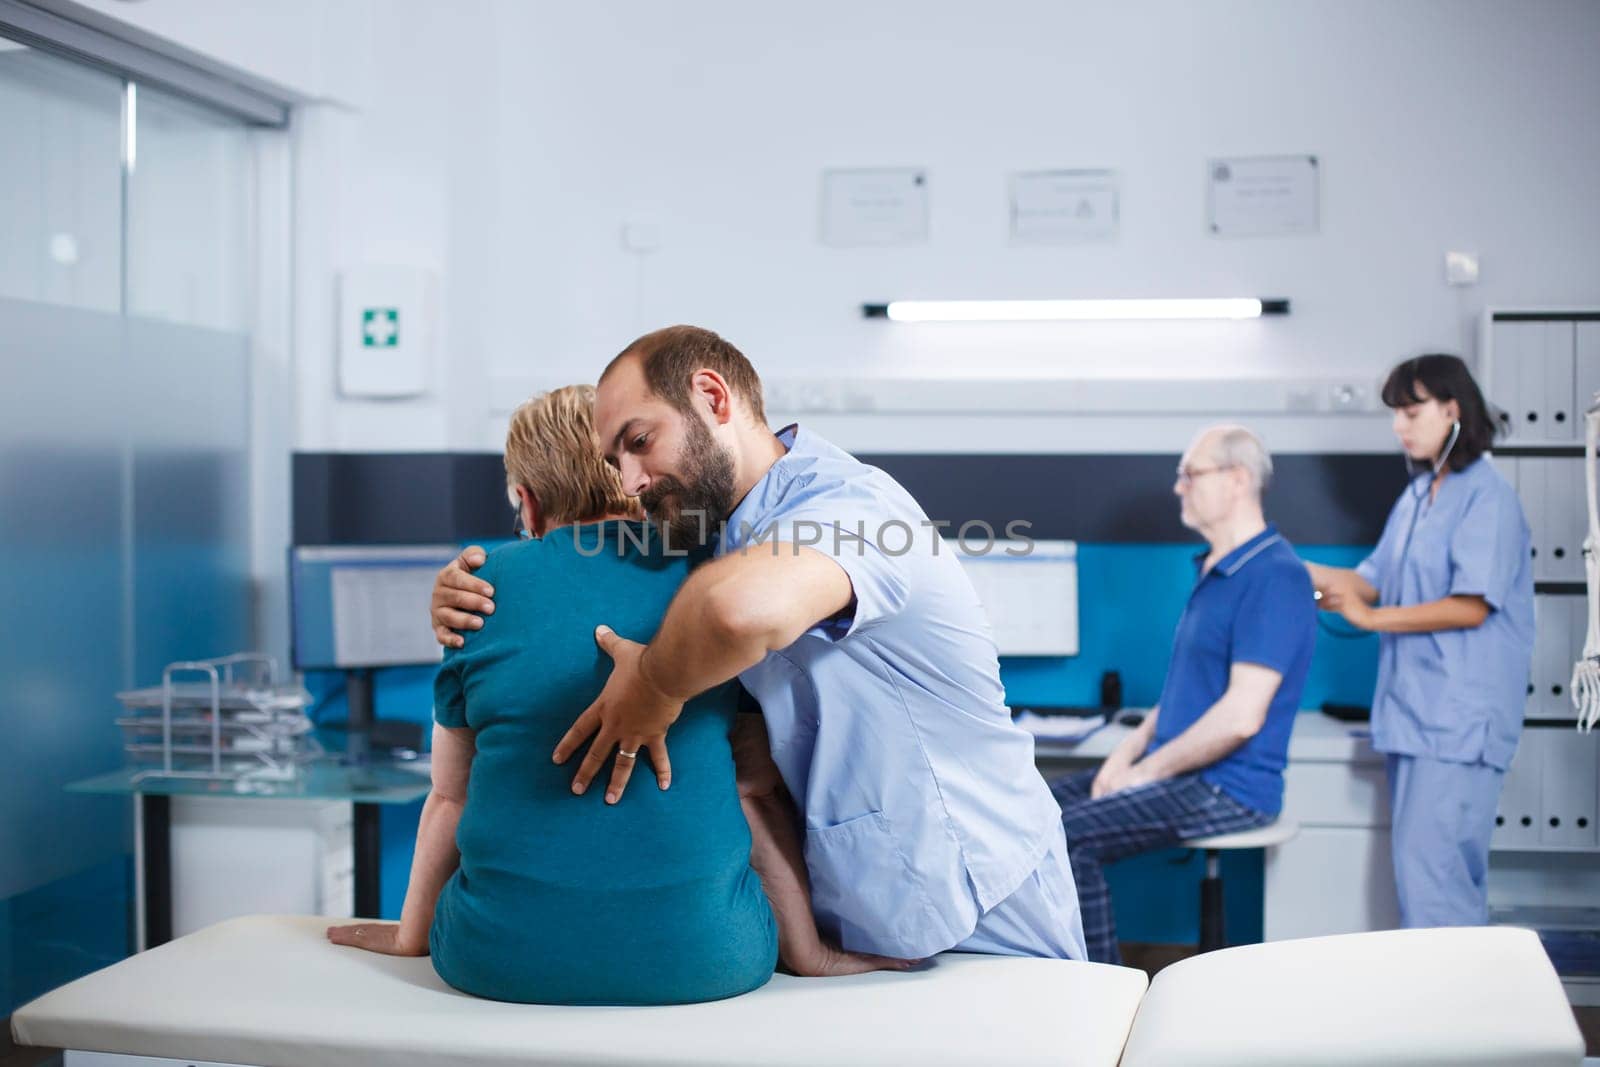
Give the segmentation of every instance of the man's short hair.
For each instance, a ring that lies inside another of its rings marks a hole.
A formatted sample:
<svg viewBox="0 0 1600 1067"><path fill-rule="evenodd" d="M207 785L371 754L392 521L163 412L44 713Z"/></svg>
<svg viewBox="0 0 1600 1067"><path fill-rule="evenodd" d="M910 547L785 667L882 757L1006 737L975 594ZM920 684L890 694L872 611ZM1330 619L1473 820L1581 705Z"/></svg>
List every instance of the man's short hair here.
<svg viewBox="0 0 1600 1067"><path fill-rule="evenodd" d="M754 420L761 425L766 424L761 381L748 359L734 346L710 330L688 325L677 325L658 330L638 338L613 359L601 376L601 382L623 359L638 358L650 391L684 414L693 414L690 380L695 372L704 369L714 370L727 382L732 392L741 398Z"/></svg>
<svg viewBox="0 0 1600 1067"><path fill-rule="evenodd" d="M1244 426L1230 424L1211 428L1209 432L1215 434L1214 459L1219 467L1239 467L1249 474L1252 486L1260 494L1269 486L1273 472L1273 463L1269 452L1259 436Z"/></svg>

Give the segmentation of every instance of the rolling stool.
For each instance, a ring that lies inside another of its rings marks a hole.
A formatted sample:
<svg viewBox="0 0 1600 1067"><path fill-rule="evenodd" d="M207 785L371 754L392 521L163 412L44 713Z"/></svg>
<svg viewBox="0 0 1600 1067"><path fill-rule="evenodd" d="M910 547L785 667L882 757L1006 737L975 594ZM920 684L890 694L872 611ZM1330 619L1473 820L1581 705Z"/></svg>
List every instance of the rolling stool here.
<svg viewBox="0 0 1600 1067"><path fill-rule="evenodd" d="M1201 885L1199 951L1203 953L1226 947L1222 878L1220 872L1220 852L1224 850L1263 849L1277 846L1295 837L1299 831L1299 824L1292 819L1280 818L1271 824L1247 830L1186 840L1181 843L1182 847L1205 851L1206 873Z"/></svg>

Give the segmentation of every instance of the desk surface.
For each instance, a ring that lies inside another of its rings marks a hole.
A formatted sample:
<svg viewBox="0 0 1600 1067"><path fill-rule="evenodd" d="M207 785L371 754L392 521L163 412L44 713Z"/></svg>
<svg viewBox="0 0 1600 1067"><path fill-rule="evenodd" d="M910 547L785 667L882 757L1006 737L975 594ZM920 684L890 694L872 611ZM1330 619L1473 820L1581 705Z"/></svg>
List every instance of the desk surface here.
<svg viewBox="0 0 1600 1067"><path fill-rule="evenodd" d="M1296 718L1288 753L1290 762L1321 762L1354 763L1381 762L1383 757L1372 749L1366 723L1345 723L1317 711L1303 711ZM1035 755L1036 761L1087 761L1104 759L1133 729L1114 722L1074 744L1046 741L1036 741ZM1124 709L1143 714L1149 709Z"/></svg>
<svg viewBox="0 0 1600 1067"><path fill-rule="evenodd" d="M383 762L349 767L330 760L306 765L297 779L286 781L144 777L138 780L139 769L127 768L71 783L66 788L69 792L95 794L148 795L317 800L338 800L372 804L406 804L424 798L430 790L430 777L403 764Z"/></svg>

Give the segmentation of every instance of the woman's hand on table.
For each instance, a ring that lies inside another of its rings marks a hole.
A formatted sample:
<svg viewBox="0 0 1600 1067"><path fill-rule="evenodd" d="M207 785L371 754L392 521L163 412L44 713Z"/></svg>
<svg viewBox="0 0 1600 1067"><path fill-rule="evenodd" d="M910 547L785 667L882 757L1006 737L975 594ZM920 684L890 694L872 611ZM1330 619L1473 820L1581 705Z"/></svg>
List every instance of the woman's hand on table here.
<svg viewBox="0 0 1600 1067"><path fill-rule="evenodd" d="M799 977L833 977L887 970L905 971L915 966L922 961L895 958L847 951L819 938L806 952L790 954L799 958L784 957L781 962Z"/></svg>
<svg viewBox="0 0 1600 1067"><path fill-rule="evenodd" d="M333 943L391 956L414 957L426 956L430 953L426 940L419 944L407 944L400 939L400 923L362 923L327 927L326 936Z"/></svg>

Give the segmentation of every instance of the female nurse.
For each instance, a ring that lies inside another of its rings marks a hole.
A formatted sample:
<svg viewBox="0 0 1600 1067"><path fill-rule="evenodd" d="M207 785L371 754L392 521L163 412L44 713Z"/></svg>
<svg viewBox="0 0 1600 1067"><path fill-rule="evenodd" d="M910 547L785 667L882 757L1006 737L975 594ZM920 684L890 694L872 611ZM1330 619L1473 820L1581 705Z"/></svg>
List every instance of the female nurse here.
<svg viewBox="0 0 1600 1067"><path fill-rule="evenodd" d="M1520 737L1535 637L1529 529L1516 493L1486 455L1497 427L1465 363L1450 355L1426 355L1403 362L1391 372L1381 392L1413 477L1394 505L1375 551L1353 570L1308 564L1323 608L1339 612L1354 626L1380 635L1378 674L1372 709L1372 743L1387 759L1392 815L1393 862L1402 923L1409 928L1487 923L1486 875L1490 840L1502 782Z"/></svg>

